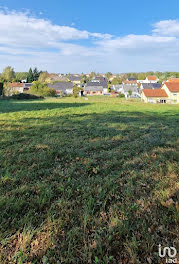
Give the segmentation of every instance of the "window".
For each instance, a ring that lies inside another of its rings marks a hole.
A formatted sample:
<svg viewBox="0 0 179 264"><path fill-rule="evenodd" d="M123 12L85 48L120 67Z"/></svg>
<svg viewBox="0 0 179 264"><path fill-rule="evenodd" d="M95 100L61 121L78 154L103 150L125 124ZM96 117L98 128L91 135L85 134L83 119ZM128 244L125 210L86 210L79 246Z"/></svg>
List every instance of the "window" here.
<svg viewBox="0 0 179 264"><path fill-rule="evenodd" d="M174 92L173 96L177 96L176 92L175 94Z"/></svg>

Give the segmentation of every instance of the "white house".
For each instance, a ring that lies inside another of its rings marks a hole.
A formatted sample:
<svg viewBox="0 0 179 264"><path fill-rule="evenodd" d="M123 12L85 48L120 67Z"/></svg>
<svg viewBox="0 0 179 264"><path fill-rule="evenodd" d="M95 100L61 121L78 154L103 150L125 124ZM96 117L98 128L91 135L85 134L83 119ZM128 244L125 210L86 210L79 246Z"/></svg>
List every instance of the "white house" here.
<svg viewBox="0 0 179 264"><path fill-rule="evenodd" d="M158 78L155 76L147 76L145 80L137 80L137 83L157 83L158 82Z"/></svg>

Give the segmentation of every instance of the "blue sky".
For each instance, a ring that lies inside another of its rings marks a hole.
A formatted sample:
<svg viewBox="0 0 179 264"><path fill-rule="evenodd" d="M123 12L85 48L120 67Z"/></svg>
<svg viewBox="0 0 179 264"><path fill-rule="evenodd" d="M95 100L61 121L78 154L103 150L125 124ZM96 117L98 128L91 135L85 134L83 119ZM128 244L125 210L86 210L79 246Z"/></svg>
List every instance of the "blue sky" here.
<svg viewBox="0 0 179 264"><path fill-rule="evenodd" d="M179 17L178 13L179 5L179 0L165 1L158 0L156 1L128 0L122 1L118 0L104 1L58 0L45 1L39 0L14 0L0 0L0 72L6 65L11 65L18 71L27 70L30 66L34 67L51 72L88 72L92 71L105 72L110 71L114 72L145 71L149 70L174 71L179 71Z"/></svg>

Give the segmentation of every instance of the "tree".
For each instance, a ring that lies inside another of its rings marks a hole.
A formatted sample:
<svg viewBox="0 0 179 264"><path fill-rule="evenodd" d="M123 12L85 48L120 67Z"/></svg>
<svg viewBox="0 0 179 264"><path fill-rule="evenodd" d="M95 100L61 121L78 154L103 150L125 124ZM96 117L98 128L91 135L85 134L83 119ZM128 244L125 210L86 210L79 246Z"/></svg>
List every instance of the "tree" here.
<svg viewBox="0 0 179 264"><path fill-rule="evenodd" d="M132 94L132 91L130 89L128 92L129 96L133 95Z"/></svg>
<svg viewBox="0 0 179 264"><path fill-rule="evenodd" d="M27 81L28 83L32 83L34 80L34 78L33 73L31 68L30 67L27 77Z"/></svg>
<svg viewBox="0 0 179 264"><path fill-rule="evenodd" d="M2 79L3 79L7 82L12 82L12 80L16 78L14 70L11 66L7 66L3 71L2 73L2 77L1 75Z"/></svg>
<svg viewBox="0 0 179 264"><path fill-rule="evenodd" d="M92 78L95 77L96 77L96 72L91 72L91 74L90 74Z"/></svg>
<svg viewBox="0 0 179 264"><path fill-rule="evenodd" d="M33 71L33 81L37 81L40 75L40 74L37 69L36 66Z"/></svg>
<svg viewBox="0 0 179 264"><path fill-rule="evenodd" d="M56 90L48 87L47 84L43 83L41 83L38 81L37 81L31 86L30 91L30 93L34 95L41 96L55 96L56 94Z"/></svg>
<svg viewBox="0 0 179 264"><path fill-rule="evenodd" d="M3 83L0 82L0 96L3 95Z"/></svg>
<svg viewBox="0 0 179 264"><path fill-rule="evenodd" d="M112 74L111 72L107 72L106 75L107 78L109 79Z"/></svg>
<svg viewBox="0 0 179 264"><path fill-rule="evenodd" d="M46 80L49 76L48 72L41 72L39 77L38 80L38 81L43 83L47 81Z"/></svg>
<svg viewBox="0 0 179 264"><path fill-rule="evenodd" d="M142 80L146 79L146 74L144 73L139 73L138 76L138 80Z"/></svg>
<svg viewBox="0 0 179 264"><path fill-rule="evenodd" d="M73 89L73 95L76 99L79 95L79 93L80 91L82 89L77 86L74 86Z"/></svg>
<svg viewBox="0 0 179 264"><path fill-rule="evenodd" d="M120 81L122 80L118 78L114 78L111 82L111 85L117 85L123 83Z"/></svg>
<svg viewBox="0 0 179 264"><path fill-rule="evenodd" d="M27 78L28 73L26 72L17 72L15 73L16 79L17 81L26 80Z"/></svg>

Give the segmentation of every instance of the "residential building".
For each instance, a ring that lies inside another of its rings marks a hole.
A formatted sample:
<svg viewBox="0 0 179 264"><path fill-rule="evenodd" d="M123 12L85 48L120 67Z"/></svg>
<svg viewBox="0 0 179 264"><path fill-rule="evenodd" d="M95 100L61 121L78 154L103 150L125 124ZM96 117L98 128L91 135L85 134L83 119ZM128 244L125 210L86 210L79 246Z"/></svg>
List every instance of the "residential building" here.
<svg viewBox="0 0 179 264"><path fill-rule="evenodd" d="M121 93L122 89L123 89L123 85L122 84L118 84L116 85L112 85L111 89L112 88L115 92Z"/></svg>
<svg viewBox="0 0 179 264"><path fill-rule="evenodd" d="M81 83L81 76L79 75L80 76L70 75L65 76L67 77L69 81L73 83L75 86L75 84L78 85Z"/></svg>
<svg viewBox="0 0 179 264"><path fill-rule="evenodd" d="M158 82L158 78L155 76L150 75L152 76L147 76L146 79L147 82L148 80L148 83L157 83Z"/></svg>
<svg viewBox="0 0 179 264"><path fill-rule="evenodd" d="M107 82L107 78L102 76L97 76L93 78L92 81L93 82Z"/></svg>
<svg viewBox="0 0 179 264"><path fill-rule="evenodd" d="M137 80L137 83L157 83L158 82L158 78L155 76L147 76L145 80Z"/></svg>
<svg viewBox="0 0 179 264"><path fill-rule="evenodd" d="M179 82L165 82L161 89L165 91L168 96L168 102L171 103L179 103Z"/></svg>
<svg viewBox="0 0 179 264"><path fill-rule="evenodd" d="M107 82L95 82L91 81L93 82L88 82L84 88L84 95L102 95L106 93L108 93L108 89Z"/></svg>
<svg viewBox="0 0 179 264"><path fill-rule="evenodd" d="M30 87L34 84L32 83L24 83L24 92L27 91L25 92L29 91Z"/></svg>
<svg viewBox="0 0 179 264"><path fill-rule="evenodd" d="M159 83L142 83L140 86L141 89L160 89L162 85Z"/></svg>
<svg viewBox="0 0 179 264"><path fill-rule="evenodd" d="M167 82L179 82L179 78L171 78L166 81Z"/></svg>
<svg viewBox="0 0 179 264"><path fill-rule="evenodd" d="M126 99L129 98L140 98L140 90L137 85L125 84L123 84L121 91L122 94L124 94Z"/></svg>
<svg viewBox="0 0 179 264"><path fill-rule="evenodd" d="M127 81L137 81L137 79L133 77L129 78L128 77Z"/></svg>
<svg viewBox="0 0 179 264"><path fill-rule="evenodd" d="M71 82L57 82L53 84L48 84L48 87L56 90L57 95L61 95L62 93L62 95L73 94L73 83Z"/></svg>
<svg viewBox="0 0 179 264"><path fill-rule="evenodd" d="M67 82L68 81L67 77L60 74L59 75L55 74L47 74L47 77L45 81L46 83L61 82Z"/></svg>
<svg viewBox="0 0 179 264"><path fill-rule="evenodd" d="M168 96L165 90L163 89L143 89L141 93L141 100L146 103L167 103L168 101Z"/></svg>
<svg viewBox="0 0 179 264"><path fill-rule="evenodd" d="M123 81L122 84L124 84L125 86L125 84L133 86L134 85L138 86L137 85L137 81L135 80L125 80L127 81Z"/></svg>
<svg viewBox="0 0 179 264"><path fill-rule="evenodd" d="M14 82L16 83L7 83L6 88L7 86L6 91L6 95L9 95L10 96L17 93L22 93L28 90L29 90L29 89L32 84L24 83L20 83Z"/></svg>

